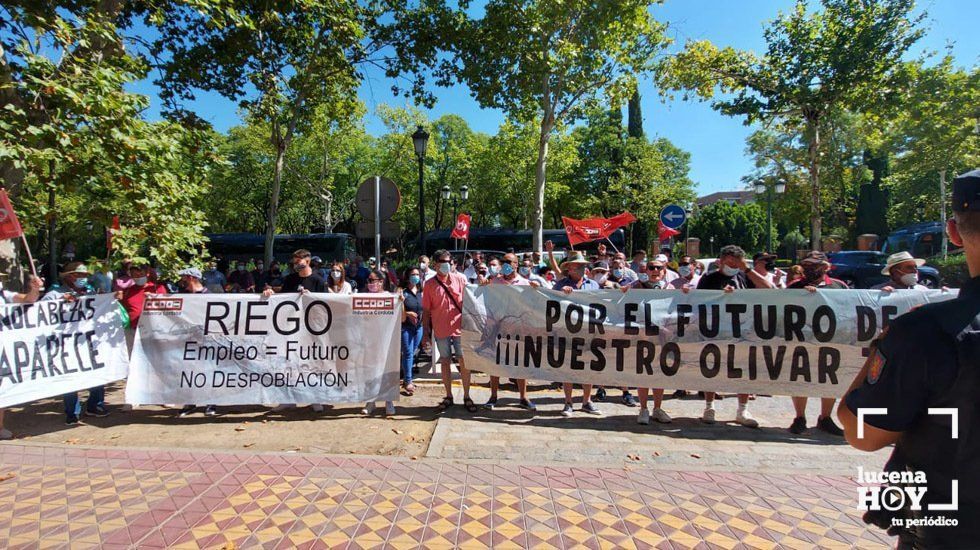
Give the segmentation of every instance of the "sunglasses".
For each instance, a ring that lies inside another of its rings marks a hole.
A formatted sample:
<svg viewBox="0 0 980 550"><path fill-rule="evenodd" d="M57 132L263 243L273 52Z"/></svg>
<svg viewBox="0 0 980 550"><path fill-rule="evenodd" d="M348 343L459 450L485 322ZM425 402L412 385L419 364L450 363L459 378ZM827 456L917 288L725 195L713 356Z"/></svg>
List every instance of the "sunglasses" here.
<svg viewBox="0 0 980 550"><path fill-rule="evenodd" d="M646 269L656 271L660 271L664 269L664 267L662 266L650 266Z"/></svg>

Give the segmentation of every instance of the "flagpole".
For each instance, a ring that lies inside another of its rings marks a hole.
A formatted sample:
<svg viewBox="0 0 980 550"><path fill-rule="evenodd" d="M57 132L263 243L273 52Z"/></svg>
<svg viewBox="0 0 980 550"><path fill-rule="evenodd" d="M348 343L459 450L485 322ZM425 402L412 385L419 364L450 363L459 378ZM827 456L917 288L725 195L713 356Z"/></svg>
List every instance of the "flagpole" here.
<svg viewBox="0 0 980 550"><path fill-rule="evenodd" d="M32 254L27 239L26 241L26 236L22 231L21 235L21 239L24 245L28 260L31 270L32 275L36 278L38 277Z"/></svg>
<svg viewBox="0 0 980 550"><path fill-rule="evenodd" d="M619 253L620 252L615 245L609 238L610 237L606 237L606 239L616 252L617 253Z"/></svg>

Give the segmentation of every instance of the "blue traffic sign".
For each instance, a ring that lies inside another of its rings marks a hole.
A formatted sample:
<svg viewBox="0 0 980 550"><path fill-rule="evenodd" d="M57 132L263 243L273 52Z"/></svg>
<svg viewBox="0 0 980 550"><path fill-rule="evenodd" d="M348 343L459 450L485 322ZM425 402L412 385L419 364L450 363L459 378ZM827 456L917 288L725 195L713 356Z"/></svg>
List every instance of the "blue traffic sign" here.
<svg viewBox="0 0 980 550"><path fill-rule="evenodd" d="M681 226L686 220L687 215L684 208L676 204L672 204L663 208L663 209L660 213L659 218L663 225L671 229L675 229Z"/></svg>

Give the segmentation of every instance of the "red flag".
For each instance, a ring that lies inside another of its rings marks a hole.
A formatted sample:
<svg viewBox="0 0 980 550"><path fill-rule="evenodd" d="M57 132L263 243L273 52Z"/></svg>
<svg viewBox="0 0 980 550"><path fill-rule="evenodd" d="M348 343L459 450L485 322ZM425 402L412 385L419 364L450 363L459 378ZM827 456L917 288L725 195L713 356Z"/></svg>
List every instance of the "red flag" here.
<svg viewBox="0 0 980 550"><path fill-rule="evenodd" d="M4 189L0 189L0 239L11 239L23 237L23 231L14 210Z"/></svg>
<svg viewBox="0 0 980 550"><path fill-rule="evenodd" d="M470 228L471 219L470 215L466 214L460 213L457 218L455 226L451 234L451 238L455 239L468 240Z"/></svg>
<svg viewBox="0 0 980 550"><path fill-rule="evenodd" d="M569 241L572 246L580 243L607 238L617 229L636 221L635 217L627 211L611 218L591 218L579 220L563 217L562 218Z"/></svg>
<svg viewBox="0 0 980 550"><path fill-rule="evenodd" d="M119 216L115 215L113 218L111 227L107 228L106 232L107 234L106 240L107 246L107 254L112 252L112 244L113 236L121 230Z"/></svg>
<svg viewBox="0 0 980 550"><path fill-rule="evenodd" d="M658 221L658 236L660 241L664 241L668 239L673 236L680 235L680 231L668 227L663 224L663 222Z"/></svg>

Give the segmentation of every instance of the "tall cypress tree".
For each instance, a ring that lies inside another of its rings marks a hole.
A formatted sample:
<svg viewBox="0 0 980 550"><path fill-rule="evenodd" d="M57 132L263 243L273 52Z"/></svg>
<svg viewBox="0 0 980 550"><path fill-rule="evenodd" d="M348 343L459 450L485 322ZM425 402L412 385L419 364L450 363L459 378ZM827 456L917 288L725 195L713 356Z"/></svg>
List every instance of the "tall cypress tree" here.
<svg viewBox="0 0 980 550"><path fill-rule="evenodd" d="M628 137L634 139L644 139L644 134L642 124L642 116L640 102L640 95L637 87L630 98L628 104ZM631 231L632 235L632 245L633 249L641 249L646 250L649 244L649 236L648 225L645 220L639 220L634 223ZM632 250L626 252L631 255Z"/></svg>

